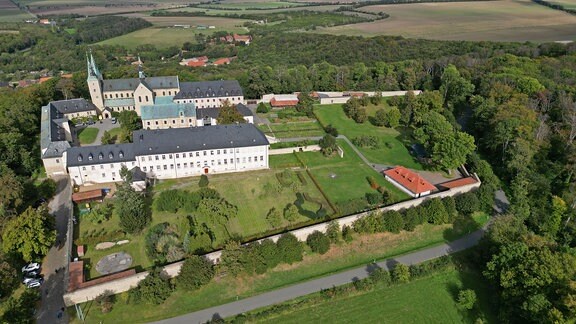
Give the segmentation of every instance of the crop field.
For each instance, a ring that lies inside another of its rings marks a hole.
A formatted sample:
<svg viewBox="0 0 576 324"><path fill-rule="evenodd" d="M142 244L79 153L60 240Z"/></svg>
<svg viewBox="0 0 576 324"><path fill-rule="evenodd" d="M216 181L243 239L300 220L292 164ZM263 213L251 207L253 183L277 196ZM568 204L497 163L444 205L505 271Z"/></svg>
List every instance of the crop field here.
<svg viewBox="0 0 576 324"><path fill-rule="evenodd" d="M433 3L381 5L362 7L361 11L378 12L384 12L390 15L389 18L372 22L323 28L318 28L316 32L343 35L369 36L382 35L400 35L406 37L445 40L467 40L478 41L482 40L505 41L553 41L572 40L576 39L576 17L567 13L536 4L528 0L505 0L501 1Z"/></svg>
<svg viewBox="0 0 576 324"><path fill-rule="evenodd" d="M204 12L208 15L215 15L248 14L260 14L264 15L266 14L286 12L293 11L317 11L321 12L332 11L340 7L340 5L332 5L328 4L329 5L306 6L298 7L299 6L294 6L287 8L262 9L258 10L252 9L235 10L227 9L212 9L196 7L191 7L172 9L166 11L174 12Z"/></svg>
<svg viewBox="0 0 576 324"><path fill-rule="evenodd" d="M64 0L21 0L17 2L28 6L32 12L39 14L46 15L77 14L92 16L94 15L111 14L130 12L155 10L172 8L183 5L185 1L174 0L168 1L148 1L126 0L116 1L112 3L107 0L74 0L70 1Z"/></svg>
<svg viewBox="0 0 576 324"><path fill-rule="evenodd" d="M308 137L323 136L325 133L321 126L317 122L313 121L314 122L306 122L284 123L273 124L260 126L261 130L263 130L265 134L279 138L285 138Z"/></svg>
<svg viewBox="0 0 576 324"><path fill-rule="evenodd" d="M553 4L561 5L566 9L576 9L576 0L561 0L557 1L547 1Z"/></svg>
<svg viewBox="0 0 576 324"><path fill-rule="evenodd" d="M35 18L35 17L25 12L20 10L14 3L9 0L0 0L0 22L18 22L27 19Z"/></svg>
<svg viewBox="0 0 576 324"><path fill-rule="evenodd" d="M258 9L273 9L290 7L297 6L302 6L302 3L280 2L237 2L233 3L222 3L203 5L198 6L201 8L209 7L210 8L217 8L225 10L228 9L233 9L239 10L255 8Z"/></svg>

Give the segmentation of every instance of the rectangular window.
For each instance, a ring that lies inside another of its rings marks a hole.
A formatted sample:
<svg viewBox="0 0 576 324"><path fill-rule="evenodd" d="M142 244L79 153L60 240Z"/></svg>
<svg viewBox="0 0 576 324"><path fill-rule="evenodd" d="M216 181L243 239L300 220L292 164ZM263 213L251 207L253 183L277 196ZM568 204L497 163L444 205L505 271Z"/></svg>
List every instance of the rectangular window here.
<svg viewBox="0 0 576 324"><path fill-rule="evenodd" d="M147 120L147 125L150 126L150 122L148 121Z"/></svg>
<svg viewBox="0 0 576 324"><path fill-rule="evenodd" d="M221 160L217 160L217 164L220 165L221 165Z"/></svg>
<svg viewBox="0 0 576 324"><path fill-rule="evenodd" d="M164 155L162 155L162 160L165 160L166 158L166 156Z"/></svg>
<svg viewBox="0 0 576 324"><path fill-rule="evenodd" d="M251 162L251 157L248 157L248 162Z"/></svg>
<svg viewBox="0 0 576 324"><path fill-rule="evenodd" d="M175 157L178 158L179 158L179 154L176 154Z"/></svg>
<svg viewBox="0 0 576 324"><path fill-rule="evenodd" d="M116 176L115 172L112 172L112 177L115 177Z"/></svg>
<svg viewBox="0 0 576 324"><path fill-rule="evenodd" d="M95 166L93 166L95 165L91 166L91 170L95 170Z"/></svg>
<svg viewBox="0 0 576 324"><path fill-rule="evenodd" d="M184 163L183 167L186 168L187 168L187 163Z"/></svg>
<svg viewBox="0 0 576 324"><path fill-rule="evenodd" d="M258 157L256 155L254 158L254 162L257 162L258 161Z"/></svg>
<svg viewBox="0 0 576 324"><path fill-rule="evenodd" d="M193 157L193 153L191 151L189 154L189 157Z"/></svg>
<svg viewBox="0 0 576 324"><path fill-rule="evenodd" d="M114 164L110 164L110 168L113 169L114 168Z"/></svg>
<svg viewBox="0 0 576 324"><path fill-rule="evenodd" d="M104 165L100 165L100 168L103 169L104 169Z"/></svg>
<svg viewBox="0 0 576 324"><path fill-rule="evenodd" d="M102 178L105 178L105 173L102 173Z"/></svg>
<svg viewBox="0 0 576 324"><path fill-rule="evenodd" d="M143 168L144 173L145 172L147 171L147 167L145 165Z"/></svg>
<svg viewBox="0 0 576 324"><path fill-rule="evenodd" d="M243 157L242 159L242 163L246 163L246 157Z"/></svg>
<svg viewBox="0 0 576 324"><path fill-rule="evenodd" d="M236 152L237 153L239 153L239 149L237 147Z"/></svg>
<svg viewBox="0 0 576 324"><path fill-rule="evenodd" d="M163 165L163 170L167 170L167 165Z"/></svg>
<svg viewBox="0 0 576 324"><path fill-rule="evenodd" d="M159 166L158 164L156 167L157 170L160 170L161 168L160 164Z"/></svg>
<svg viewBox="0 0 576 324"><path fill-rule="evenodd" d="M238 158L236 158L236 163L240 163L240 159Z"/></svg>
<svg viewBox="0 0 576 324"><path fill-rule="evenodd" d="M207 155L207 151L203 151L203 155L206 156Z"/></svg>
<svg viewBox="0 0 576 324"><path fill-rule="evenodd" d="M263 156L260 156L260 161L263 161Z"/></svg>
<svg viewBox="0 0 576 324"><path fill-rule="evenodd" d="M159 160L159 156L157 154L155 157L156 162L157 161Z"/></svg>
<svg viewBox="0 0 576 324"><path fill-rule="evenodd" d="M212 151L211 150L210 155L214 155L214 151Z"/></svg>
<svg viewBox="0 0 576 324"><path fill-rule="evenodd" d="M174 164L170 164L170 168L171 170L174 169Z"/></svg>
<svg viewBox="0 0 576 324"><path fill-rule="evenodd" d="M224 165L227 165L227 159L222 160L224 161Z"/></svg>
<svg viewBox="0 0 576 324"><path fill-rule="evenodd" d="M213 160L211 160L211 165L214 166L215 165L215 161Z"/></svg>
<svg viewBox="0 0 576 324"><path fill-rule="evenodd" d="M169 154L169 159L172 159L172 154Z"/></svg>
<svg viewBox="0 0 576 324"><path fill-rule="evenodd" d="M60 163L59 159L56 159L56 163Z"/></svg>
<svg viewBox="0 0 576 324"><path fill-rule="evenodd" d="M220 153L220 150L217 150L217 155L221 154Z"/></svg>
<svg viewBox="0 0 576 324"><path fill-rule="evenodd" d="M208 165L207 161L204 161L204 166L207 166Z"/></svg>
<svg viewBox="0 0 576 324"><path fill-rule="evenodd" d="M152 161L152 156L148 156L148 161Z"/></svg>
<svg viewBox="0 0 576 324"><path fill-rule="evenodd" d="M198 151L197 153L196 151L196 157L199 157L200 156Z"/></svg>
<svg viewBox="0 0 576 324"><path fill-rule="evenodd" d="M223 154L226 154L227 152L225 148L223 151Z"/></svg>
<svg viewBox="0 0 576 324"><path fill-rule="evenodd" d="M145 157L141 157L141 161L145 161Z"/></svg>

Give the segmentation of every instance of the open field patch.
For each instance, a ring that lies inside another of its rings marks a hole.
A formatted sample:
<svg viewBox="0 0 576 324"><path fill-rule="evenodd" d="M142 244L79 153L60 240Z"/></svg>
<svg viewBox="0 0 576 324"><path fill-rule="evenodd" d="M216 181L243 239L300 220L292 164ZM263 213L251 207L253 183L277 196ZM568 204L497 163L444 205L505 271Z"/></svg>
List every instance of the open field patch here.
<svg viewBox="0 0 576 324"><path fill-rule="evenodd" d="M394 166L399 165L413 169L422 169L422 167L409 152L405 144L407 136L395 129L384 127L373 126L369 121L359 124L346 116L340 104L316 106L314 109L316 116L323 125L331 125L337 128L338 132L348 137L351 141L355 138L361 136L374 136L379 139L379 147L375 148L365 147L357 147L370 162ZM372 114L377 110L375 107L368 106L367 111L368 116L373 116ZM385 109L386 105L381 107Z"/></svg>
<svg viewBox="0 0 576 324"><path fill-rule="evenodd" d="M92 144L95 140L99 132L98 128L91 127L87 127L83 129L82 129L78 132L78 136L80 143L81 144L85 145L86 144Z"/></svg>
<svg viewBox="0 0 576 324"><path fill-rule="evenodd" d="M490 320L495 320L495 315L491 305L491 297L489 289L484 283L480 273L468 270L457 270L451 267L427 277L417 279L408 283L390 287L378 286L373 291L361 292L334 300L330 299L289 312L266 318L258 323L307 323L316 322L339 323L368 322L379 323L466 323L473 319L467 317L468 314L457 308L457 291L461 289L472 289L477 293L480 312Z"/></svg>
<svg viewBox="0 0 576 324"><path fill-rule="evenodd" d="M297 6L302 6L302 3L280 2L275 2L243 2L227 3L207 4L197 6L200 8L220 8L225 10L228 9L237 9L239 10L256 8L257 9L273 9L290 7Z"/></svg>
<svg viewBox="0 0 576 324"><path fill-rule="evenodd" d="M268 135L274 136L277 138L289 138L306 137L310 137L323 136L325 133L321 126L320 126L318 122L313 121L311 122L299 122L287 123L264 125L261 129Z"/></svg>
<svg viewBox="0 0 576 324"><path fill-rule="evenodd" d="M391 16L386 19L371 22L325 28L319 28L316 32L343 35L370 36L383 35L400 35L406 37L445 40L460 40L527 41L543 41L574 40L576 36L576 17L567 13L536 4L528 0L510 1L505 1L429 3L381 5L362 7L361 11L374 12L385 12Z"/></svg>
<svg viewBox="0 0 576 324"><path fill-rule="evenodd" d="M216 15L239 14L267 14L287 12L294 11L320 11L318 12L332 11L340 7L339 5L326 4L328 5L308 6L301 6L303 7L294 6L286 8L260 9L261 10L248 9L246 8L242 10L218 9L213 9L197 7L191 7L172 9L166 10L172 12L204 12L208 15Z"/></svg>

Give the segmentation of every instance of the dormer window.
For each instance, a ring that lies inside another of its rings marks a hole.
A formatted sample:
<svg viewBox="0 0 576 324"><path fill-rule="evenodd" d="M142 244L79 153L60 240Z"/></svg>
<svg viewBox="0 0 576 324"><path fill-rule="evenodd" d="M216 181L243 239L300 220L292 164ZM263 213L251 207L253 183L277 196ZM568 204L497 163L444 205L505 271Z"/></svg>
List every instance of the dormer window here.
<svg viewBox="0 0 576 324"><path fill-rule="evenodd" d="M113 159L114 157L113 153L109 153L109 159Z"/></svg>
<svg viewBox="0 0 576 324"><path fill-rule="evenodd" d="M123 158L124 155L122 151L119 152L119 157L122 158Z"/></svg>
<svg viewBox="0 0 576 324"><path fill-rule="evenodd" d="M82 161L83 160L83 156L82 155L78 155L78 161Z"/></svg>
<svg viewBox="0 0 576 324"><path fill-rule="evenodd" d="M103 158L103 153L100 153L99 156L99 160L102 160Z"/></svg>
<svg viewBox="0 0 576 324"><path fill-rule="evenodd" d="M88 158L90 161L93 160L93 155L91 154L89 154Z"/></svg>

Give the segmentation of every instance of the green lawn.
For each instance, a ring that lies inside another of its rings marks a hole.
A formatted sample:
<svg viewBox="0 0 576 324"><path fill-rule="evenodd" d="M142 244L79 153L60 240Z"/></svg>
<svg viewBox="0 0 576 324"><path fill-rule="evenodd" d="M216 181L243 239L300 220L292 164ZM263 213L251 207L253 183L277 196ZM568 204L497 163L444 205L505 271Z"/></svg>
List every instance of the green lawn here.
<svg viewBox="0 0 576 324"><path fill-rule="evenodd" d="M243 298L300 282L327 275L372 262L373 259L380 260L390 258L428 247L443 243L447 241L446 233L451 229L451 225L434 226L428 223L417 227L414 232L402 232L398 234L384 233L365 235L356 235L354 241L348 244L333 245L327 254L321 255L306 253L302 262L292 265L281 265L263 275L255 276L243 275L237 278L229 276L218 277L209 284L194 292L176 290L165 303L152 307L145 307L141 304L126 304L125 299L126 292L118 297L113 309L109 314L103 314L93 306L86 319L86 323L100 323L148 322L176 316L236 300L236 296ZM76 318L72 316L74 323L80 323ZM89 304L83 304L85 311ZM477 227L484 225L478 222Z"/></svg>
<svg viewBox="0 0 576 324"><path fill-rule="evenodd" d="M332 126L336 127L339 133L346 136L351 140L355 137L364 135L377 136L380 140L380 148L376 149L366 148L358 148L370 162L379 164L394 165L401 165L408 168L421 170L422 166L411 156L405 144L410 144L409 140L406 135L395 129L374 126L367 121L362 124L358 124L344 114L341 104L333 104L331 105L319 105L314 108L314 112L323 125L331 124ZM372 108L367 112L375 113L376 108Z"/></svg>
<svg viewBox="0 0 576 324"><path fill-rule="evenodd" d="M319 123L315 121L309 122L281 123L272 124L268 125L262 125L261 128L267 135L274 136L277 138L285 138L308 137L312 137L323 136L325 133Z"/></svg>
<svg viewBox="0 0 576 324"><path fill-rule="evenodd" d="M111 137L115 139L116 142L118 137L122 132L122 131L121 127L117 127L107 131L110 133Z"/></svg>
<svg viewBox="0 0 576 324"><path fill-rule="evenodd" d="M365 164L347 143L343 140L338 140L338 144L344 151L343 159L336 155L331 157L325 157L319 152L307 152L297 153L308 167L328 197L333 203L338 204L354 199L364 197L367 192L376 192L371 188L367 179L368 175L374 177L379 184L387 188L394 196L396 201L408 199L408 195L401 191L385 180L383 176Z"/></svg>
<svg viewBox="0 0 576 324"><path fill-rule="evenodd" d="M270 317L258 322L265 323L382 323L473 323L481 312L489 322L497 321L491 305L492 298L489 289L483 282L484 278L477 272L448 268L427 277L417 279L405 284L388 287L377 286L374 290L340 298L332 299L299 308L293 311ZM473 289L478 297L479 311L464 311L457 307L457 292L461 289Z"/></svg>
<svg viewBox="0 0 576 324"><path fill-rule="evenodd" d="M99 131L97 128L92 127L88 127L83 129L78 132L78 137L81 145L89 144L92 144L95 140L97 136Z"/></svg>
<svg viewBox="0 0 576 324"><path fill-rule="evenodd" d="M269 158L269 164L271 168L280 169L284 168L299 167L301 166L301 163L299 162L294 154L284 154L280 155L270 155Z"/></svg>

